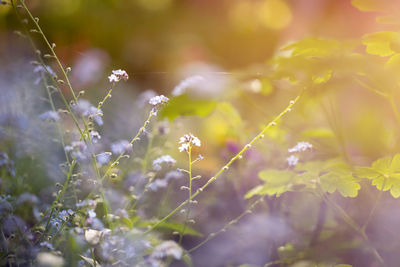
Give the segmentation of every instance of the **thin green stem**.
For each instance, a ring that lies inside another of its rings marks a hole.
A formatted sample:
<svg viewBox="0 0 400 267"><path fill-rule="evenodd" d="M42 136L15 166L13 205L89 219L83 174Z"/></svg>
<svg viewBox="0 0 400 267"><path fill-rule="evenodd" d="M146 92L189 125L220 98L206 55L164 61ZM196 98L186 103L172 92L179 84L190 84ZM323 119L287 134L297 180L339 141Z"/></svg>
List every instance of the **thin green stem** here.
<svg viewBox="0 0 400 267"><path fill-rule="evenodd" d="M98 103L97 109L97 113L104 104L105 102L108 98L111 98L111 94L113 90L114 86L115 88L115 83L112 83L112 85L109 91L102 101Z"/></svg>
<svg viewBox="0 0 400 267"><path fill-rule="evenodd" d="M56 108L55 107L53 99L51 95L50 88L49 90L48 84L46 78L43 73L41 74L44 85L45 86L49 101L51 108L53 112L57 112ZM67 163L70 163L68 154L65 148L66 145L65 144L64 136L61 128L60 123L56 122L57 131L59 132L61 144L62 144L63 149L66 159Z"/></svg>
<svg viewBox="0 0 400 267"><path fill-rule="evenodd" d="M191 198L192 200L192 162L191 157L192 147L192 143L189 143L188 149L187 154L188 152L188 167L189 181L189 185L188 192L189 190L188 197L189 201L187 204L186 214L184 223L183 228L179 235L179 244L183 243L182 242L182 239L186 229L188 222L190 214L192 203Z"/></svg>
<svg viewBox="0 0 400 267"><path fill-rule="evenodd" d="M186 252L190 253L196 250L202 246L209 241L216 237L217 235L226 231L240 220L247 214L251 213L256 206L260 203L264 201L263 200L265 196L259 196L246 210L232 220L226 224L219 230L216 232L209 234L206 239L205 239L201 242Z"/></svg>
<svg viewBox="0 0 400 267"><path fill-rule="evenodd" d="M202 192L213 182L226 170L229 169L229 166L238 159L242 158L243 154L258 140L264 137L265 132L266 132L277 124L278 121L286 114L291 111L292 107L296 104L303 94L304 90L294 99L295 100L290 101L289 105L277 116L268 124L264 127L262 131L253 138L248 144L243 147L241 151L236 154L233 158L212 177L200 188L193 194L191 198L184 201L167 215L151 226L145 233L149 233L156 228L162 223L166 221L183 207L190 201Z"/></svg>
<svg viewBox="0 0 400 267"><path fill-rule="evenodd" d="M133 146L134 142L140 139L139 137L143 132L144 134L145 129L150 122L151 118L155 115L155 111L152 109L150 112L148 117L144 123L144 125L140 128L138 132L129 144ZM115 166L119 164L119 160L125 155L126 151L124 151L110 164L109 165L104 174L101 178L101 181L106 177Z"/></svg>
<svg viewBox="0 0 400 267"><path fill-rule="evenodd" d="M23 1L19 0L19 1L26 12L35 25L37 31L42 37L51 52L52 57L56 61L59 68L62 73L75 102L76 103L78 99L75 94L67 74L59 59L54 50L54 46L50 45L48 40L41 28L39 24L37 19L35 19ZM64 96L61 89L58 85L59 81L56 81L52 74L50 76L56 85L57 88L65 105L68 110L78 129L81 135L82 140L83 140L90 145L92 145L92 141L89 133L88 132L88 126L85 119L81 118L84 125L84 131L81 130L78 121L72 111L70 106ZM103 202L104 206L105 217L106 221L108 220L107 211L107 204L104 193L103 185L102 185L100 172L97 165L96 156L92 153L92 164L96 174L98 180L100 184L100 189ZM41 63L48 73L50 73L47 68L42 59L39 57Z"/></svg>
<svg viewBox="0 0 400 267"><path fill-rule="evenodd" d="M341 208L341 207L331 200L329 198L325 193L322 193L321 197L327 204L331 206L333 210L337 212L347 224L357 232L364 240L366 242L369 244L369 248L374 256L381 266L386 266L384 261L378 251L374 248L370 242L368 237L363 228L359 227L357 223L348 215L346 211Z"/></svg>
<svg viewBox="0 0 400 267"><path fill-rule="evenodd" d="M74 159L71 164L65 181L61 191L58 195L56 199L53 203L51 207L51 211L50 212L49 217L46 223L45 229L44 231L41 239L43 240L44 235L46 234L49 228L49 225L52 218L57 204L63 200L64 196L64 194L67 188L75 166L76 165L76 161Z"/></svg>
<svg viewBox="0 0 400 267"><path fill-rule="evenodd" d="M377 197L374 202L373 206L369 214L362 227L360 228L364 231L365 231L372 217L375 212L379 202L383 194L383 190L385 186L386 181L385 177L382 186L382 190L380 190Z"/></svg>

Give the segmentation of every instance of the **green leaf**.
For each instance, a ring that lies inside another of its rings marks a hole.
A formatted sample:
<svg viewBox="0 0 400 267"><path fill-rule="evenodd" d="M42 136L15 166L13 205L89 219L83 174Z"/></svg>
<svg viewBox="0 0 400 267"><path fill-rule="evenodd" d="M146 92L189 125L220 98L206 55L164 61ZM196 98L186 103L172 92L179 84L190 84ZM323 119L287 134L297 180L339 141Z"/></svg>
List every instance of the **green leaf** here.
<svg viewBox="0 0 400 267"><path fill-rule="evenodd" d="M378 55L384 57L389 56L397 52L398 52L398 48L400 43L400 33L396 32L377 32L375 33L367 34L363 36L363 40L362 42L366 47L366 52L373 55Z"/></svg>
<svg viewBox="0 0 400 267"><path fill-rule="evenodd" d="M265 182L263 185L260 185L250 190L245 196L246 199L250 198L256 195L276 195L277 197L286 192L291 190L291 186L294 185L294 178L296 174L294 172L283 170L285 171L275 170L266 170L259 172L259 178Z"/></svg>
<svg viewBox="0 0 400 267"><path fill-rule="evenodd" d="M190 98L185 94L173 98L169 101L168 105L163 108L161 112L161 117L166 118L173 120L180 116L184 116L193 115L197 116L204 117L210 114L214 109L216 105L216 101L204 100L195 100Z"/></svg>
<svg viewBox="0 0 400 267"><path fill-rule="evenodd" d="M321 176L320 178L321 186L322 190L326 192L331 193L335 192L336 190L344 197L356 197L361 187L359 183L357 183L353 176L350 173L346 175L341 174L332 172Z"/></svg>
<svg viewBox="0 0 400 267"><path fill-rule="evenodd" d="M346 264L338 264L333 267L352 267L352 265Z"/></svg>
<svg viewBox="0 0 400 267"><path fill-rule="evenodd" d="M157 228L161 231L169 232L173 232L177 231L178 232L182 232L183 228L185 227L185 235L189 235L201 237L204 236L199 232L187 225L186 224L186 228L182 223L170 222L164 222L160 224L159 224ZM155 223L152 221L142 221L138 223L137 224L138 227L146 227L150 225L152 225Z"/></svg>
<svg viewBox="0 0 400 267"><path fill-rule="evenodd" d="M320 181L322 190L329 193L333 193L337 190L343 197L356 197L361 187L360 185L354 177L348 165L342 162L338 162L328 168L328 173L324 174L325 175L320 176Z"/></svg>
<svg viewBox="0 0 400 267"><path fill-rule="evenodd" d="M361 178L366 178L372 180L371 184L375 186L379 190L386 191L390 190L391 195L396 198L400 197L400 154L396 154L393 158L389 157L381 158L372 163L371 167L355 167L355 175Z"/></svg>
<svg viewBox="0 0 400 267"><path fill-rule="evenodd" d="M327 40L315 38L307 38L309 39L302 40L288 45L282 48L284 50L292 50L292 56L315 57L325 57L330 55L338 51L340 47L340 43L335 40Z"/></svg>

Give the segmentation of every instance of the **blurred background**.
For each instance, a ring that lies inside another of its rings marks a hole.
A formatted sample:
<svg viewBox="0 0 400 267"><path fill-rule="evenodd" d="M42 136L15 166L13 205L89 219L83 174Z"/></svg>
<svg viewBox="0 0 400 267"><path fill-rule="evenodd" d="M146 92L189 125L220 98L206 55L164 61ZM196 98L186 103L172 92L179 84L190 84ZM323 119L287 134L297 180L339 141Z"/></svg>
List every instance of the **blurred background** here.
<svg viewBox="0 0 400 267"><path fill-rule="evenodd" d="M64 66L72 66L71 79L75 91L85 90L85 96L95 103L105 95L109 88L108 76L113 69L125 69L131 78L127 83L119 83L110 103L104 106L104 126L101 131L105 143L129 137L141 126L146 112L145 102L151 95L162 94L169 96L178 83L189 76L201 75L206 82L190 91L192 102L199 99L206 101L204 105L196 103L203 110L212 102L212 109L204 114L191 110L190 116L176 117L173 112L166 115L173 123L161 120L158 130L170 127L168 140L159 153L169 153L184 165L185 156L178 153L176 140L185 133L191 132L202 140L202 147L197 150L206 158L196 166L196 172L208 178L245 145L263 125L280 112L299 92L299 84L282 83L277 76L272 77L270 64L285 44L311 37L356 42L353 50L363 55L365 48L359 39L366 33L385 30L398 30L398 25L377 23L376 18L389 10L397 12L400 6L396 1L352 1L369 3L364 11L377 4L385 7L378 12L362 12L348 0L59 0L30 0L26 1L34 15L40 18L40 24L48 39L56 44L56 51ZM380 157L396 153L400 148L398 122L388 103L353 81L351 68L377 74L385 63L380 59L368 57L355 61L339 49L333 57L319 65L303 65L306 61L278 63L281 72L303 71L339 67L346 73L335 72L329 83L322 82L308 92L305 98L292 114L267 135L265 140L246 154L247 161L238 163L199 200L203 204L192 212L197 219L196 229L204 233L216 231L246 208L244 194L259 183L257 172L268 167L282 168L286 165L287 148L294 146L298 141L307 140L314 145L313 154L304 156L304 161L342 157L356 165L367 165ZM312 197L301 198L295 193L278 198L269 197L255 215L248 218L233 231L214 240L194 253L195 266L235 266L246 263L257 265L279 258L277 248L288 249L287 244L296 243L302 252L304 237L312 235L321 204ZM34 95L32 87L21 82L21 78L33 80L34 75L27 63L35 57L27 41L13 33L22 29L10 5L0 5L0 102L0 119L18 114L21 123L12 126L25 133L27 128L34 131L31 136L12 136L23 149L39 150L44 148L28 146L38 141L42 128L33 125L33 114L39 114L43 107L34 106L25 96ZM314 248L309 258L330 260L337 263L344 260L358 266L373 266L373 257L366 252L362 242L332 214L327 214L328 224L321 247L326 249L326 255ZM399 235L395 229L400 221L396 201L387 193L378 207L379 215L372 219L368 232L387 260L395 266L400 258L392 252L399 248ZM337 193L332 196L351 213L359 223L366 219L378 191L366 181L358 199L344 199ZM398 69L388 74L379 74L384 86L397 84ZM23 89L17 105L7 97L16 85ZM203 239L192 237L184 241L184 246L191 247ZM167 203L163 210L169 210L185 196L176 194L175 202ZM143 156L149 138L144 138L143 143L136 153L138 157ZM63 175L47 170L51 179L61 181ZM48 157L48 166L62 161L62 152L59 159ZM36 195L48 181L43 181L32 190ZM39 37L37 44L42 51L48 51ZM397 105L399 91L392 87ZM48 202L50 193L53 188L47 190ZM67 89L63 92L70 97ZM0 123L10 123L4 119Z"/></svg>
<svg viewBox="0 0 400 267"><path fill-rule="evenodd" d="M102 77L104 72L116 68L125 68L133 78L133 83L143 90L150 88L166 93L182 78L182 70L192 65L201 63L213 66L210 71L228 72L266 62L278 47L291 41L311 36L330 38L355 38L378 27L374 15L357 10L348 0L217 0L137 0L127 1L109 0L99 1L61 0L57 1L45 0L30 0L29 5L35 15L39 17L44 31L49 39L57 45L57 51L64 64L74 67L75 87L88 87ZM15 40L12 32L19 27L11 7L5 4L0 10L0 50L18 53L25 44ZM8 54L3 52L2 58Z"/></svg>

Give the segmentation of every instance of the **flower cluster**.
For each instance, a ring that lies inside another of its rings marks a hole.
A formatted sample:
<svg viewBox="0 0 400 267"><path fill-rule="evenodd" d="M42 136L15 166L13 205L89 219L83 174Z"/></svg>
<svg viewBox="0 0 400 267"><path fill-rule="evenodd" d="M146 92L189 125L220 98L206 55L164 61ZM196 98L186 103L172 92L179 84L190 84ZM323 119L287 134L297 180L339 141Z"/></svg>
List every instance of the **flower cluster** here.
<svg viewBox="0 0 400 267"><path fill-rule="evenodd" d="M58 113L59 112L57 112L50 110L51 111L47 111L41 114L39 117L40 120L45 121L55 122L59 121L60 117Z"/></svg>
<svg viewBox="0 0 400 267"><path fill-rule="evenodd" d="M107 165L111 158L111 153L109 152L104 152L102 153L101 153L96 156L96 160L98 164L103 165Z"/></svg>
<svg viewBox="0 0 400 267"><path fill-rule="evenodd" d="M120 155L126 153L130 153L132 150L132 145L129 141L125 140L122 140L115 142L111 144L111 150L113 154Z"/></svg>
<svg viewBox="0 0 400 267"><path fill-rule="evenodd" d="M293 147L288 149L288 152L291 153L297 153L304 152L310 149L312 149L312 144L302 141L303 142L299 142ZM296 166L299 160L299 157L294 155L290 155L290 156L286 158L286 160L289 166L292 167Z"/></svg>
<svg viewBox="0 0 400 267"><path fill-rule="evenodd" d="M80 161L84 161L88 159L87 146L84 141L75 141L70 144L72 145L65 146L65 151L67 152L71 152L71 155L75 158Z"/></svg>
<svg viewBox="0 0 400 267"><path fill-rule="evenodd" d="M78 115L82 117L87 117L94 120L99 126L103 125L103 120L102 118L103 114L102 110L95 107L88 101L86 100L81 99L77 101L77 102L73 107L74 112Z"/></svg>
<svg viewBox="0 0 400 267"><path fill-rule="evenodd" d="M54 72L50 66L43 67L42 65L38 65L34 68L33 72L36 73L40 74L39 75L34 82L35 85L39 84L42 79L42 74L46 74L47 73L52 76L55 77L57 77L56 73Z"/></svg>
<svg viewBox="0 0 400 267"><path fill-rule="evenodd" d="M181 259L183 251L181 247L174 241L170 240L169 240L162 242L160 245L156 246L151 256L155 258L162 258L170 256L176 259Z"/></svg>
<svg viewBox="0 0 400 267"><path fill-rule="evenodd" d="M175 158L174 160L170 155L164 155L158 158L153 161L153 169L156 171L160 171L161 169L162 164L165 164L169 166L173 166L176 162Z"/></svg>
<svg viewBox="0 0 400 267"><path fill-rule="evenodd" d="M299 160L299 158L298 157L294 155L290 155L290 156L286 158L286 160L289 166L293 166L297 165L297 164Z"/></svg>
<svg viewBox="0 0 400 267"><path fill-rule="evenodd" d="M119 69L117 70L113 70L111 75L109 76L108 77L110 83L114 83L119 82L122 78L125 82L126 81L130 78L129 77L126 71Z"/></svg>
<svg viewBox="0 0 400 267"><path fill-rule="evenodd" d="M179 143L181 146L180 145L179 150L180 152L184 151L188 151L189 147L194 146L192 145L200 147L201 145L201 143L199 139L193 135L191 134L185 134L184 136L180 138Z"/></svg>
<svg viewBox="0 0 400 267"><path fill-rule="evenodd" d="M309 149L312 149L312 145L310 143L302 141L303 142L298 142L295 146L289 149L288 150L289 153L302 152L303 152Z"/></svg>
<svg viewBox="0 0 400 267"><path fill-rule="evenodd" d="M159 96L152 97L149 101L149 104L153 105L154 106L155 106L166 103L169 101L169 98L168 98L163 95L159 95Z"/></svg>

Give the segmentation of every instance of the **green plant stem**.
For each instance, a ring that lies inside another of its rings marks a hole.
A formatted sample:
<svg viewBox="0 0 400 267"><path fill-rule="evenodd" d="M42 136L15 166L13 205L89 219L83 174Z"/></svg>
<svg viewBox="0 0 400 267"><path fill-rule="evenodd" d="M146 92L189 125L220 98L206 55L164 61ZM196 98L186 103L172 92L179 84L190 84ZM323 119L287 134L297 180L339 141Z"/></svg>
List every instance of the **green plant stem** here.
<svg viewBox="0 0 400 267"><path fill-rule="evenodd" d="M65 192L73 172L76 162L74 159L71 164L65 181L63 187L61 191L58 195L56 199L53 203L51 209L49 217L46 223L45 229L42 236L41 240L43 240L44 236L47 232L49 228L49 225L58 202L63 200Z"/></svg>
<svg viewBox="0 0 400 267"><path fill-rule="evenodd" d="M49 42L47 38L41 28L38 22L33 16L23 1L19 0L19 1L26 12L35 25L37 31L42 37L51 52L52 57L56 61L59 68L62 73L75 102L77 102L77 98L75 94L67 74L59 59L54 50L54 48ZM84 126L84 133L81 129L77 120L63 94L61 89L58 85L58 80L57 82L51 74L50 76L56 85L56 86L66 107L68 110L75 124L81 135L82 140L92 145L92 141L89 133L87 124L84 118L82 119ZM92 152L92 164L96 174L98 180L100 184L100 191L104 206L105 218L107 222L108 216L107 202L105 198L103 185L99 169L98 169L96 157ZM39 57L41 63L48 73L50 73L47 68L42 59Z"/></svg>
<svg viewBox="0 0 400 267"><path fill-rule="evenodd" d="M230 165L238 159L241 158L244 153L258 140L264 137L265 132L267 132L270 128L274 127L281 118L286 114L291 111L292 107L296 104L303 94L304 90L292 101L290 101L289 105L277 116L267 125L263 129L260 133L255 136L248 144L243 147L241 151L236 154L233 158L212 177L200 188L193 194L191 198L184 201L167 215L161 219L156 223L149 228L145 233L149 233L162 223L166 221L183 207L190 201L198 195L203 191L213 182L226 170L228 169Z"/></svg>
<svg viewBox="0 0 400 267"><path fill-rule="evenodd" d="M327 204L331 206L333 210L337 212L348 225L354 230L363 238L365 242L367 242L372 253L381 266L386 266L384 261L377 250L374 248L370 242L368 237L363 228L359 227L357 223L348 215L346 211L341 208L341 207L331 200L329 198L325 193L322 193L321 197Z"/></svg>
<svg viewBox="0 0 400 267"><path fill-rule="evenodd" d="M385 177L382 186L382 190L380 190L377 197L374 202L373 206L369 214L362 227L360 228L364 231L365 231L372 217L375 212L379 202L383 194L383 190L385 186L386 181Z"/></svg>
<svg viewBox="0 0 400 267"><path fill-rule="evenodd" d="M109 91L102 101L100 102L99 103L97 107L97 113L104 104L105 102L108 98L111 98L111 94L115 86L115 83L112 83L112 85Z"/></svg>
<svg viewBox="0 0 400 267"><path fill-rule="evenodd" d="M188 169L189 181L189 185L188 192L189 190L188 197L189 201L187 204L186 214L184 223L183 228L179 235L179 244L183 243L182 242L183 234L184 236L185 232L188 222L190 214L192 203L191 198L192 200L192 161L191 159L192 145L193 144L189 143L188 152L187 150L188 156Z"/></svg>
<svg viewBox="0 0 400 267"><path fill-rule="evenodd" d="M150 122L151 118L155 115L154 110L151 110L148 116L148 117L144 123L144 125L140 128L138 132L132 140L131 139L130 145L133 145L135 141L139 140L140 139L139 137L143 132L144 134L145 129ZM105 178L116 165L118 165L120 159L125 155L125 151L124 151L110 164L109 165L104 174L101 178L101 181Z"/></svg>
<svg viewBox="0 0 400 267"><path fill-rule="evenodd" d="M205 239L201 242L192 248L187 251L187 253L190 253L196 250L202 246L209 241L216 237L217 235L226 231L240 220L247 214L251 213L256 206L260 203L263 202L265 196L263 195L257 198L247 209L228 223L224 225L221 229L216 232L209 234L206 239Z"/></svg>
<svg viewBox="0 0 400 267"><path fill-rule="evenodd" d="M41 74L44 85L45 86L49 101L52 111L57 112L55 107L53 99L51 95L50 88L49 90L48 84L45 77L43 73ZM64 136L60 125L57 121L56 124L57 130L59 133L61 142L66 159L67 163L70 163L69 157L67 152L65 148L66 145L65 144Z"/></svg>

